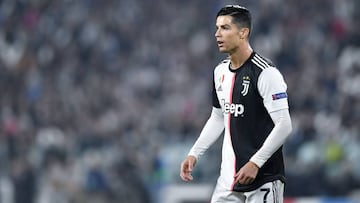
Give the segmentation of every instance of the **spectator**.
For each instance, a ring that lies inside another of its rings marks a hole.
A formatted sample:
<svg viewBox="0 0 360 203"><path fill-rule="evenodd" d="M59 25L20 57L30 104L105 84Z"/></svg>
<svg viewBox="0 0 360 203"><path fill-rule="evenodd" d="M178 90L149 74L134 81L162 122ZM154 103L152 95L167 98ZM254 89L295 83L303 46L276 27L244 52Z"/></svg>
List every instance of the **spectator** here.
<svg viewBox="0 0 360 203"><path fill-rule="evenodd" d="M157 156L156 150L175 142L182 142L195 138L208 115L205 106L209 100L211 75L209 70L220 57L216 51L212 32L215 13L223 4L237 1L195 1L191 2L158 0L154 1L81 0L77 1L2 0L0 4L0 157L5 176L10 177L10 164L17 157L24 157L24 163L29 163L34 177L27 184L33 181L38 183L36 190L37 199L46 193L51 199L56 192L65 193L60 199L65 202L75 199L86 191L84 184L86 167L82 164L84 155L79 142L93 136L103 141L95 150L102 155L100 170L110 175L109 188L115 189L131 180L122 177L117 173L131 165L139 179L131 187L143 186L154 168L153 164ZM317 192L326 195L341 195L360 186L359 164L357 160L360 143L359 115L360 107L359 81L360 35L359 17L360 3L355 0L331 1L319 0L285 1L276 0L270 1L243 1L243 5L257 12L253 32L254 48L273 59L287 79L291 115L295 123L294 135L289 137L285 160L289 160L290 182L297 182L303 179L307 166L314 160L321 160L314 168L318 170L325 170L328 175L337 170L340 180L343 176L355 178L345 179L350 182L333 188L332 175L320 178L330 187ZM41 132L55 128L56 138L49 136L49 143L61 143L60 148L66 160L42 166L41 161L49 151L38 148ZM326 162L326 143L331 140L338 145L342 155L331 157L332 164ZM67 189L68 182L62 182L60 177L75 177L71 183L75 188ZM64 187L52 187L55 192L47 190L47 186L59 183ZM302 191L287 191L291 194L304 195L309 194ZM108 197L109 201L118 202L120 197ZM319 157L312 157L315 145ZM136 196L136 190L128 190L130 196ZM200 175L204 181L210 179L205 175ZM333 120L323 119L326 114ZM330 126L332 131L321 130ZM342 165L346 168L336 168Z"/></svg>

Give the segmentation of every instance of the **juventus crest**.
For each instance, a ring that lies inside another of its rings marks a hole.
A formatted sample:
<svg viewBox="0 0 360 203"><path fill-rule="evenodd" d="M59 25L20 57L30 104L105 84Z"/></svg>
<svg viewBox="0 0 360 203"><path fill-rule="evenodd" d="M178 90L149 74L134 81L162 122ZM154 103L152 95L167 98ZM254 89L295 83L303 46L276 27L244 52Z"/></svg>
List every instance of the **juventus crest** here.
<svg viewBox="0 0 360 203"><path fill-rule="evenodd" d="M242 82L243 87L243 91L242 89L241 93L244 97L245 96L247 95L249 88L250 80L249 76L244 76L243 79L243 84Z"/></svg>

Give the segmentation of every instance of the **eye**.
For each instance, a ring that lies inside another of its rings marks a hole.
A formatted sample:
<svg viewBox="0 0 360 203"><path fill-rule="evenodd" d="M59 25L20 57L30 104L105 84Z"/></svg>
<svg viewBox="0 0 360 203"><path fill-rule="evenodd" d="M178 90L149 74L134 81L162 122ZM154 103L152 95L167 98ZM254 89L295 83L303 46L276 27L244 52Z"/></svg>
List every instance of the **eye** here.
<svg viewBox="0 0 360 203"><path fill-rule="evenodd" d="M231 28L229 26L225 25L220 27L225 30L229 30Z"/></svg>

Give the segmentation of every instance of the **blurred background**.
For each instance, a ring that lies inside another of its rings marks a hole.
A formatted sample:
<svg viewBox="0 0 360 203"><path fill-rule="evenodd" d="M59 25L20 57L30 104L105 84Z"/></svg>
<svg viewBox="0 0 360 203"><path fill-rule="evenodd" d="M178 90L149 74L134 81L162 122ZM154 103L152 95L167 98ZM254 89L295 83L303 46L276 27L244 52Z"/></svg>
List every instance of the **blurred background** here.
<svg viewBox="0 0 360 203"><path fill-rule="evenodd" d="M285 189L286 202L360 202L360 0L315 0L287 1L283 0L233 1L201 0L196 1L168 0L141 1L119 0L0 0L0 203L93 203L114 202L143 203L193 203L208 202L219 171L221 139L213 145L200 161L194 172L195 180L190 184L183 183L178 176L180 164L200 132L211 111L211 81L213 68L226 56L218 53L215 38L215 15L223 5L237 3L249 8L253 15L253 27L251 43L256 51L272 60L283 74L288 85L289 103L294 129L284 148L288 182Z"/></svg>

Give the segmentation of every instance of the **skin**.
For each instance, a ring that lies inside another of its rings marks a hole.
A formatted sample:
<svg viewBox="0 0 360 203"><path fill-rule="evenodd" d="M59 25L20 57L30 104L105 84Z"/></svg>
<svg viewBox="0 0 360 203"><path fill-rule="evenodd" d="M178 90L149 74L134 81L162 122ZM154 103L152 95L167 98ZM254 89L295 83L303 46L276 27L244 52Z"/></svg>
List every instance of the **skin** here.
<svg viewBox="0 0 360 203"><path fill-rule="evenodd" d="M233 23L233 18L230 16L218 16L216 20L216 29L215 36L220 52L229 54L229 56L231 63L231 68L235 70L241 67L245 61L249 58L253 50L252 49L249 43L249 34L250 30L247 28L242 28L237 25ZM253 182L257 175L259 168L254 162L248 161L234 176L234 182L242 184L249 184ZM187 156L183 162L181 163L180 176L184 181L188 182L193 180L191 173L197 161L194 156Z"/></svg>
<svg viewBox="0 0 360 203"><path fill-rule="evenodd" d="M180 178L181 176L182 180L188 182L193 180L191 173L197 161L195 157L193 156L187 156L185 160L181 163Z"/></svg>
<svg viewBox="0 0 360 203"><path fill-rule="evenodd" d="M215 35L218 45L220 52L224 53L228 53L231 61L232 68L235 69L240 68L243 63L249 58L253 50L251 48L248 40L249 36L249 28L241 28L237 25L233 23L233 18L230 16L219 16L216 21L216 30Z"/></svg>

